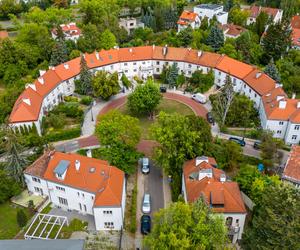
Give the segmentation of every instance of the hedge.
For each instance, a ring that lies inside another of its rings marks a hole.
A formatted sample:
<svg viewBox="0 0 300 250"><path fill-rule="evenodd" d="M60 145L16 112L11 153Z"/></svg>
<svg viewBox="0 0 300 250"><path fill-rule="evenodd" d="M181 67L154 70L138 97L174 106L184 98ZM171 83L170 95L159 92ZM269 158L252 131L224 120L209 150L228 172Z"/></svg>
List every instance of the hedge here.
<svg viewBox="0 0 300 250"><path fill-rule="evenodd" d="M61 131L57 131L51 132L46 135L46 138L48 142L52 142L64 140L72 139L80 136L81 134L81 128L79 127L75 127L77 128L65 129Z"/></svg>
<svg viewBox="0 0 300 250"><path fill-rule="evenodd" d="M131 233L135 233L136 231L136 217L137 201L137 186L135 183L135 186L133 190L132 191L131 210L130 208L130 228L129 228Z"/></svg>

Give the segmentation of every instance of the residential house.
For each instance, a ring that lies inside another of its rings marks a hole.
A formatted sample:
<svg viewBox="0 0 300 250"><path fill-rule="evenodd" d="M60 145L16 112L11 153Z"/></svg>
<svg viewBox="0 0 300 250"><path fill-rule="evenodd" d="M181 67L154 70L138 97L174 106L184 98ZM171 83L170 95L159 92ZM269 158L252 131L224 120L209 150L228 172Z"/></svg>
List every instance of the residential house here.
<svg viewBox="0 0 300 250"><path fill-rule="evenodd" d="M228 228L229 235L233 243L234 243L238 240L242 239L245 221L247 213L238 184L235 182L228 180L224 171L218 168L215 159L210 157L202 156L186 162L183 167L182 183L182 191L185 201L190 203L194 202L201 197L205 200L208 206L217 214L221 214L224 218L226 224Z"/></svg>
<svg viewBox="0 0 300 250"><path fill-rule="evenodd" d="M128 18L121 18L119 21L119 26L124 28L127 32L128 34L132 34L135 29L140 28L144 28L144 23L143 23L139 20L136 18L130 17L132 18L126 17Z"/></svg>
<svg viewBox="0 0 300 250"><path fill-rule="evenodd" d="M234 38L234 39L239 37L242 33L246 31L246 29L238 25L232 24L223 24L225 25L221 25L220 27L223 31L225 39L228 38Z"/></svg>
<svg viewBox="0 0 300 250"><path fill-rule="evenodd" d="M296 49L300 49L300 16L298 15L294 16L293 15L291 22L291 26L290 24L292 31L292 48Z"/></svg>
<svg viewBox="0 0 300 250"><path fill-rule="evenodd" d="M71 40L75 42L78 40L81 35L81 31L76 25L76 23L71 23L67 24L61 24L60 26L62 30L66 40ZM57 30L55 27L51 32L53 40L57 38Z"/></svg>
<svg viewBox="0 0 300 250"><path fill-rule="evenodd" d="M120 230L123 226L125 208L126 192L126 181L124 172L117 168L109 165L107 161L87 157L76 154L64 153L52 151L53 152L46 152L30 166L25 169L24 174L26 184L29 191L35 195L48 196L49 199L55 206L67 211L76 211L83 214L92 215L95 221L96 230Z"/></svg>
<svg viewBox="0 0 300 250"><path fill-rule="evenodd" d="M200 26L200 21L199 17L196 13L188 11L183 11L177 23L178 25L178 32L180 32L181 31L189 26L193 29L201 27Z"/></svg>
<svg viewBox="0 0 300 250"><path fill-rule="evenodd" d="M199 4L201 5L196 5L193 10L193 12L197 14L199 17L201 21L205 18L208 18L208 22L214 17L216 17L217 21L222 25L227 24L228 16L228 12L225 12L222 5L214 4Z"/></svg>
<svg viewBox="0 0 300 250"><path fill-rule="evenodd" d="M286 181L293 184L294 185L299 188L300 188L300 146L296 145L294 145L291 150L287 161L283 172L282 177L281 175L282 180Z"/></svg>
<svg viewBox="0 0 300 250"><path fill-rule="evenodd" d="M283 14L283 10L275 8L265 7L264 7L253 5L250 9L250 14L248 18L247 19L247 23L245 24L249 25L256 22L256 19L261 12L265 12L269 17L272 21L274 23L276 23L281 22Z"/></svg>

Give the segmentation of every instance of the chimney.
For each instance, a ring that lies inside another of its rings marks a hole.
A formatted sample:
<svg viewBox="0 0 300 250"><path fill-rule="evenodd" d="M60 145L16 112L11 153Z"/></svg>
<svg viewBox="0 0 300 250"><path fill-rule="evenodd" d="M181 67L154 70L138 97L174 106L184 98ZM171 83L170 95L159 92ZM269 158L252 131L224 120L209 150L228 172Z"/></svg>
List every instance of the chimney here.
<svg viewBox="0 0 300 250"><path fill-rule="evenodd" d="M226 183L226 175L225 174L221 174L220 177L220 182L224 183L225 181Z"/></svg>
<svg viewBox="0 0 300 250"><path fill-rule="evenodd" d="M155 48L155 44L152 45L153 51Z"/></svg>
<svg viewBox="0 0 300 250"><path fill-rule="evenodd" d="M294 92L292 95L292 99L295 99L296 95Z"/></svg>
<svg viewBox="0 0 300 250"><path fill-rule="evenodd" d="M168 52L168 45L165 45L163 48L163 56L166 56Z"/></svg>
<svg viewBox="0 0 300 250"><path fill-rule="evenodd" d="M255 76L257 80L262 74L261 72L257 72Z"/></svg>
<svg viewBox="0 0 300 250"><path fill-rule="evenodd" d="M55 67L53 66L49 66L49 69L54 70L55 70Z"/></svg>
<svg viewBox="0 0 300 250"><path fill-rule="evenodd" d="M300 101L298 101L297 104L297 109L299 109L300 107Z"/></svg>
<svg viewBox="0 0 300 250"><path fill-rule="evenodd" d="M66 63L64 63L64 67L65 69L69 69L69 65Z"/></svg>
<svg viewBox="0 0 300 250"><path fill-rule="evenodd" d="M204 156L200 156L202 157L196 157L196 159L195 163L196 167L203 162L207 162L208 164L208 157Z"/></svg>
<svg viewBox="0 0 300 250"><path fill-rule="evenodd" d="M132 53L132 48L129 48L129 52Z"/></svg>
<svg viewBox="0 0 300 250"><path fill-rule="evenodd" d="M88 149L86 153L87 157L92 158L92 153L91 149Z"/></svg>
<svg viewBox="0 0 300 250"><path fill-rule="evenodd" d="M39 77L38 80L39 83L44 84L44 80L43 77Z"/></svg>
<svg viewBox="0 0 300 250"><path fill-rule="evenodd" d="M198 57L201 57L203 52L202 51L198 51L197 53Z"/></svg>
<svg viewBox="0 0 300 250"><path fill-rule="evenodd" d="M283 97L285 96L280 96L280 95L276 97L276 100L279 101L285 98Z"/></svg>
<svg viewBox="0 0 300 250"><path fill-rule="evenodd" d="M279 108L281 109L285 109L286 107L287 101L283 100L280 100L279 103Z"/></svg>
<svg viewBox="0 0 300 250"><path fill-rule="evenodd" d="M99 56L99 52L96 51L95 54L97 60L101 59L100 58Z"/></svg>
<svg viewBox="0 0 300 250"><path fill-rule="evenodd" d="M39 75L42 76L46 73L46 70L39 70Z"/></svg>
<svg viewBox="0 0 300 250"><path fill-rule="evenodd" d="M191 48L189 46L188 51L191 51Z"/></svg>
<svg viewBox="0 0 300 250"><path fill-rule="evenodd" d="M276 83L275 85L275 89L276 88L282 87L282 84L278 83Z"/></svg>
<svg viewBox="0 0 300 250"><path fill-rule="evenodd" d="M75 164L76 171L79 171L80 167L80 162L81 161L77 160L76 159Z"/></svg>
<svg viewBox="0 0 300 250"><path fill-rule="evenodd" d="M31 104L31 102L29 98L25 98L24 100L23 98L23 102L30 106Z"/></svg>

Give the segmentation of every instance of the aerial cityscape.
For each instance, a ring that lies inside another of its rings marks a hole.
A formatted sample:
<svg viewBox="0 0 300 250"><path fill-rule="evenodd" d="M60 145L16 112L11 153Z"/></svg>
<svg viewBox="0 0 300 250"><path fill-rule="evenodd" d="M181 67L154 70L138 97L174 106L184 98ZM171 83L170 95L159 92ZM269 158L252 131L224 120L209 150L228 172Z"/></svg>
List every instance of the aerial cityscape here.
<svg viewBox="0 0 300 250"><path fill-rule="evenodd" d="M211 249L281 249L296 250L300 248L300 0L45 0L1 0L0 6L0 250L74 250Z"/></svg>

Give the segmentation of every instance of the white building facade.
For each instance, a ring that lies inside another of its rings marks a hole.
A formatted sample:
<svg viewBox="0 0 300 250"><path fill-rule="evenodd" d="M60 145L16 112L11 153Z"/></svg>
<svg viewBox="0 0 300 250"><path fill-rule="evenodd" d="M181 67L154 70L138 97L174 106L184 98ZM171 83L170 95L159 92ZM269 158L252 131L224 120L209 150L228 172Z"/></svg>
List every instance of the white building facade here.
<svg viewBox="0 0 300 250"><path fill-rule="evenodd" d="M228 12L225 12L222 5L214 4L201 4L196 6L195 5L193 12L197 14L200 18L200 20L203 20L205 17L208 18L208 22L209 21L215 16L218 22L223 25L226 24L227 24L228 16Z"/></svg>

